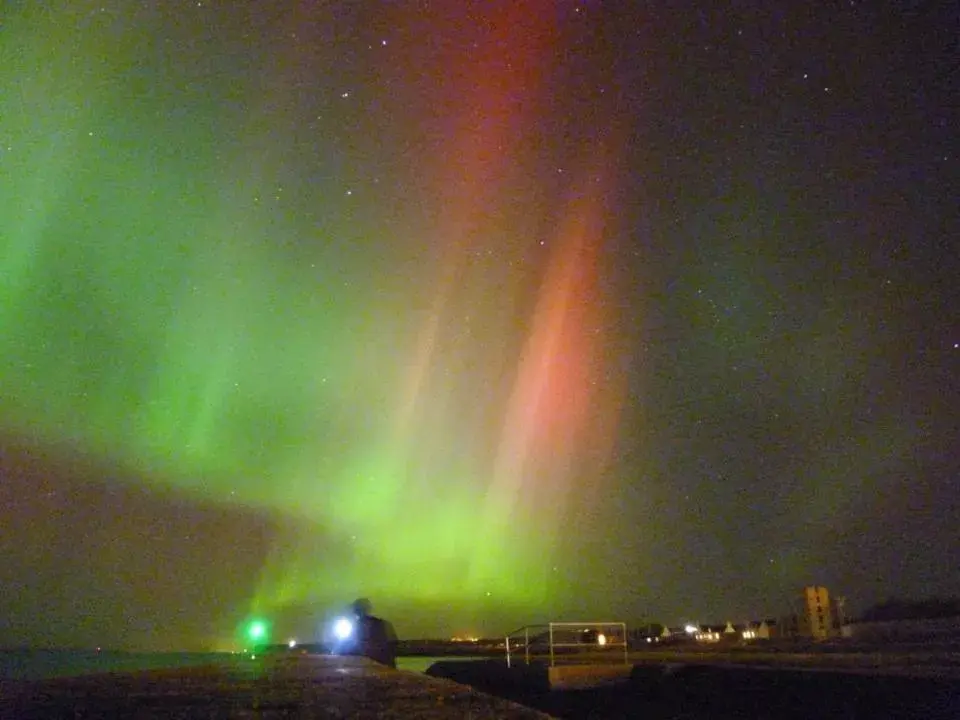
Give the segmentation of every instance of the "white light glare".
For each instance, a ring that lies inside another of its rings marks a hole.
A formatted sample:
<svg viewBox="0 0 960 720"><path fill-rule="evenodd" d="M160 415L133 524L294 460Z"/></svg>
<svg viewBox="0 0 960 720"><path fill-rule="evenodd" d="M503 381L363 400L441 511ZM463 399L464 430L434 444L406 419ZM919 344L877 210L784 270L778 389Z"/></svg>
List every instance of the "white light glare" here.
<svg viewBox="0 0 960 720"><path fill-rule="evenodd" d="M353 624L348 618L340 618L335 622L334 629L334 635L340 640L345 640L350 637L353 631Z"/></svg>

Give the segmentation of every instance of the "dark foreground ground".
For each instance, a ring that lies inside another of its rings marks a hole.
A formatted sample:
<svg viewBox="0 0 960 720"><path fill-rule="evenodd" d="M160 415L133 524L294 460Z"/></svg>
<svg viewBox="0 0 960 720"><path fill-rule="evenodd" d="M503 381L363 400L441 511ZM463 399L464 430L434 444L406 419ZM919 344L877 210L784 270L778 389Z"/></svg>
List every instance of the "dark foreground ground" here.
<svg viewBox="0 0 960 720"><path fill-rule="evenodd" d="M0 679L0 718L336 718L381 718L545 720L549 716L573 719L663 718L697 720L737 718L838 720L895 718L960 719L960 680L847 671L731 666L685 663L635 665L628 680L587 690L549 690L545 666L508 670L503 660L437 661L428 675L392 670L364 659L298 655L255 660L238 657L200 666L111 673L29 681Z"/></svg>
<svg viewBox="0 0 960 720"><path fill-rule="evenodd" d="M895 718L902 719L960 720L960 681L955 679L919 678L836 671L695 665L636 665L628 682L585 690L549 691L544 670L536 667L519 672L507 670L502 663L482 662L474 663L437 662L427 673L451 679L506 697L561 718L650 718L726 719L730 718L839 720Z"/></svg>
<svg viewBox="0 0 960 720"><path fill-rule="evenodd" d="M296 656L264 661L245 660L197 667L124 673L109 673L29 682L0 680L0 718L31 720L35 718L135 718L149 720L160 718L251 718L268 719L293 718L349 719L374 718L422 718L426 720L549 720L542 713L449 681L390 669L362 658L336 658L320 656Z"/></svg>

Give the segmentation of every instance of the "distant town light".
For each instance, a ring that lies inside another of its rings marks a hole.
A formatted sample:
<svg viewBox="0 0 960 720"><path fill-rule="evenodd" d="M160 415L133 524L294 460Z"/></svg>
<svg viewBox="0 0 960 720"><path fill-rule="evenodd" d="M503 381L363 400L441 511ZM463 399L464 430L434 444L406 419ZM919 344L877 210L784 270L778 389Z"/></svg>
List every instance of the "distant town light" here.
<svg viewBox="0 0 960 720"><path fill-rule="evenodd" d="M597 641L600 646L602 646L606 645L607 641L605 634L601 633L597 635Z"/></svg>
<svg viewBox="0 0 960 720"><path fill-rule="evenodd" d="M288 642L288 647L292 649L296 647L297 643L298 642L294 639L290 639Z"/></svg>
<svg viewBox="0 0 960 720"><path fill-rule="evenodd" d="M691 624L687 624L685 627L685 631L689 634L693 634L697 632L698 632L698 628L695 626Z"/></svg>

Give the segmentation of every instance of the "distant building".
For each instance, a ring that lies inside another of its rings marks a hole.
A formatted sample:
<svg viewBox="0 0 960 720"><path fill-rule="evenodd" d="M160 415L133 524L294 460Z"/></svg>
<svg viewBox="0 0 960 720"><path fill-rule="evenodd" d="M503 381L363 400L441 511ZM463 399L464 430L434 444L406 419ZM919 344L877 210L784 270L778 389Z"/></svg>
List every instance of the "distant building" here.
<svg viewBox="0 0 960 720"><path fill-rule="evenodd" d="M816 640L824 640L834 636L836 632L836 625L828 591L824 586L806 586L804 590L804 629L809 631L809 636Z"/></svg>
<svg viewBox="0 0 960 720"><path fill-rule="evenodd" d="M697 641L703 643L714 643L718 642L722 639L724 630L724 625L699 625L692 637Z"/></svg>
<svg viewBox="0 0 960 720"><path fill-rule="evenodd" d="M756 638L767 640L777 636L778 622L774 619L764 619L758 624L756 631Z"/></svg>
<svg viewBox="0 0 960 720"><path fill-rule="evenodd" d="M663 640L675 640L673 641L688 639L692 637L693 632L684 627L677 626L672 628L664 626L660 634L660 638Z"/></svg>
<svg viewBox="0 0 960 720"><path fill-rule="evenodd" d="M747 641L760 640L769 640L781 636L779 630L781 625L776 619L768 618L769 619L756 620L752 621L742 628L741 633L742 638Z"/></svg>

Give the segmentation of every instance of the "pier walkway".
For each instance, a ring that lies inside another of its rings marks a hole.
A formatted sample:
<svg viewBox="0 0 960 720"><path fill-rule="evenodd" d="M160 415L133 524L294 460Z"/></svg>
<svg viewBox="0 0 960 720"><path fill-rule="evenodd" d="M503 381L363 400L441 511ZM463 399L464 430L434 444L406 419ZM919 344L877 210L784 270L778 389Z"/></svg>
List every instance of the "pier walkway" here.
<svg viewBox="0 0 960 720"><path fill-rule="evenodd" d="M126 673L109 673L31 682L0 682L0 718L204 718L311 718L360 719L421 718L425 720L550 720L548 715L448 680L390 669L363 658L301 655L251 660L246 658L210 666Z"/></svg>

